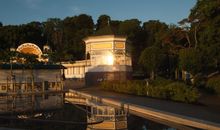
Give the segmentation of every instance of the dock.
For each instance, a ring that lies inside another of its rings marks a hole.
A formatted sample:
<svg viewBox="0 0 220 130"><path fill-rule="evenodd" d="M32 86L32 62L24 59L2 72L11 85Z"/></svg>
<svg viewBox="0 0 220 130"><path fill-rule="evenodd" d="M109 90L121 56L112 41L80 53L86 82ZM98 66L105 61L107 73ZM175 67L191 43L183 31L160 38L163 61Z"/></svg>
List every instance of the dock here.
<svg viewBox="0 0 220 130"><path fill-rule="evenodd" d="M130 113L147 119L156 120L162 123L170 125L175 127L176 128L185 129L183 130L192 129L213 130L219 130L220 128L220 123L218 122L214 122L210 120L194 117L196 116L191 116L169 112L167 111L160 110L136 103L132 102L129 102L130 97L128 96L126 101L118 98L118 99L112 96L106 95L104 96L105 93L101 91L90 88L91 89L86 89L72 90L70 89L68 93L70 93L74 95L74 96L78 95L82 102L80 103L86 102L81 99L83 98L86 100L91 100L102 103L106 105L112 106L114 107L121 108L128 111ZM65 100L67 100L71 101L71 97L66 97ZM77 101L80 102L80 100Z"/></svg>

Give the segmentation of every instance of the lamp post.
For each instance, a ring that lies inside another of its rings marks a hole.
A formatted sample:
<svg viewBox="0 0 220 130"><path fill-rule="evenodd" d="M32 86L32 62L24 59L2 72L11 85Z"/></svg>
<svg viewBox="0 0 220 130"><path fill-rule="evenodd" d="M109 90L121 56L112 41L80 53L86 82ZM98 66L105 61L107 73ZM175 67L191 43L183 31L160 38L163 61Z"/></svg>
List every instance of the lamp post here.
<svg viewBox="0 0 220 130"><path fill-rule="evenodd" d="M13 89L13 93L15 91L13 81L15 78L15 76L13 74L13 65L12 64L15 51L15 48L10 48L11 55L10 56L10 85Z"/></svg>
<svg viewBox="0 0 220 130"><path fill-rule="evenodd" d="M13 74L13 67L12 69L13 65L12 64L13 60L12 62L14 55L15 57L14 53L15 55L15 48L10 48L10 62L9 60L10 64L10 88L12 88L13 92L15 92L15 88L13 80L15 79L15 76ZM15 98L13 95L13 101L11 105L13 106L11 106L13 110L15 107Z"/></svg>

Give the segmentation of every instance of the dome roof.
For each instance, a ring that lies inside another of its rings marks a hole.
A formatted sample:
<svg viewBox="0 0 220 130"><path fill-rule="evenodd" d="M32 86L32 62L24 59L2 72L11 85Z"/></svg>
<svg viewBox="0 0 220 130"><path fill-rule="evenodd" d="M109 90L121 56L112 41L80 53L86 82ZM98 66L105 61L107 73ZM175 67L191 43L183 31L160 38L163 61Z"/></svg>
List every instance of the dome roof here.
<svg viewBox="0 0 220 130"><path fill-rule="evenodd" d="M41 49L35 44L31 43L23 43L25 44L21 44L17 49L18 52L28 54L33 54L38 56L39 58L42 54L42 53Z"/></svg>

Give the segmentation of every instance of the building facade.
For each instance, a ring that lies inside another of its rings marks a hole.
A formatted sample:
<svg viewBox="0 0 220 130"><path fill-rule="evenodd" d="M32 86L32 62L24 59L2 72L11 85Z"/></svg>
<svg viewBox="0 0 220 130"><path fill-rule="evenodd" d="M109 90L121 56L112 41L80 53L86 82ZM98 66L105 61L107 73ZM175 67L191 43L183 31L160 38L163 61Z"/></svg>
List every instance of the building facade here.
<svg viewBox="0 0 220 130"><path fill-rule="evenodd" d="M32 54L37 56L37 60L41 62L47 62L49 61L48 54L50 51L51 51L49 46L48 45L44 45L43 48L43 52L36 44L32 43L25 43L21 44L21 45L17 47L16 51L20 53L28 54ZM15 51L15 49L11 49L11 51Z"/></svg>
<svg viewBox="0 0 220 130"><path fill-rule="evenodd" d="M0 113L16 112L31 111L37 110L54 109L62 107L63 103L63 70L65 69L62 65L54 64L46 64L38 63L40 64L28 63L24 64L25 59L15 56L11 58L10 63L0 63L0 103L1 101L0 109ZM16 49L9 49L12 51L18 51L19 53L32 54L37 56L37 60L42 62L48 62L43 58L43 54L44 54L38 46L32 43L25 43L21 45Z"/></svg>
<svg viewBox="0 0 220 130"><path fill-rule="evenodd" d="M125 80L131 78L131 73L132 69L131 58L128 54L126 46L126 37L121 36L109 35L106 35L102 36L93 36L85 38L84 41L86 47L85 50L85 60L79 61L74 62L76 63L63 63L62 65L66 67L65 74L66 78L84 78L86 82L87 85L94 85L98 83L99 82L107 80Z"/></svg>

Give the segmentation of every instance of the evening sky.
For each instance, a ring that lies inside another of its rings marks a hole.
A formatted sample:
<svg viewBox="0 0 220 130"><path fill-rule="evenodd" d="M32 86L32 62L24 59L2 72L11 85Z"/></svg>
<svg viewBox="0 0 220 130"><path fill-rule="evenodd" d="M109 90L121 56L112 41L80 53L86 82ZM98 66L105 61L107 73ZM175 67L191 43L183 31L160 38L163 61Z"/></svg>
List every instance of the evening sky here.
<svg viewBox="0 0 220 130"><path fill-rule="evenodd" d="M136 18L143 22L150 20L159 20L168 24L175 24L182 19L187 17L190 13L190 9L196 4L196 0L0 0L0 21L3 25L14 24L24 24L33 21L41 21L39 22L45 21L49 18L60 18L62 19L68 16L73 16L81 14L86 14L91 15L95 23L98 17L103 14L106 14L110 16L112 20L122 20Z"/></svg>

